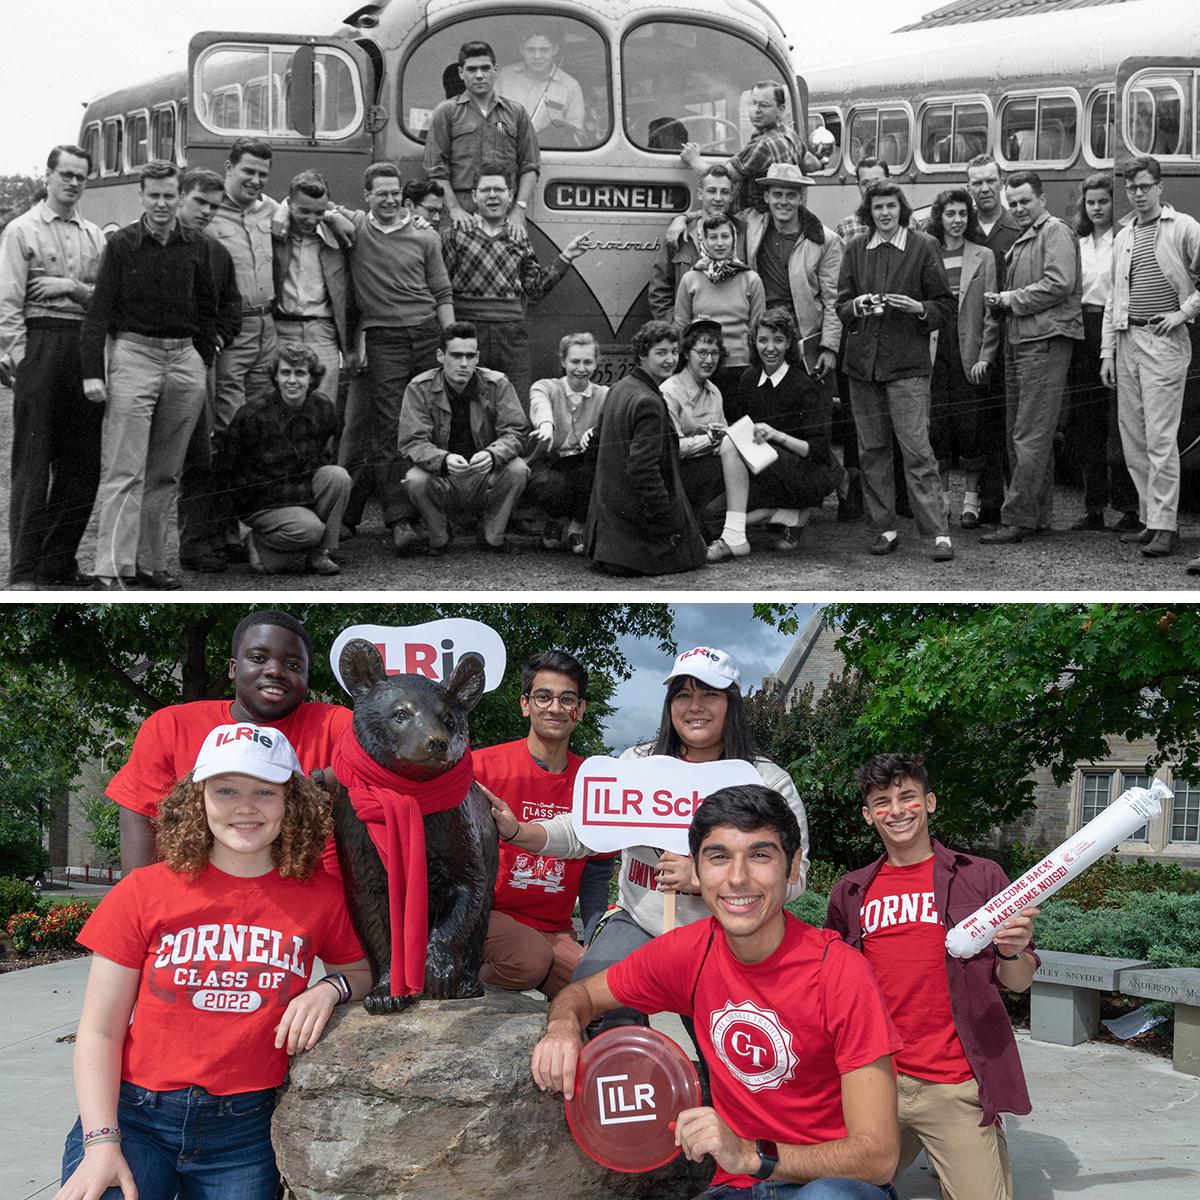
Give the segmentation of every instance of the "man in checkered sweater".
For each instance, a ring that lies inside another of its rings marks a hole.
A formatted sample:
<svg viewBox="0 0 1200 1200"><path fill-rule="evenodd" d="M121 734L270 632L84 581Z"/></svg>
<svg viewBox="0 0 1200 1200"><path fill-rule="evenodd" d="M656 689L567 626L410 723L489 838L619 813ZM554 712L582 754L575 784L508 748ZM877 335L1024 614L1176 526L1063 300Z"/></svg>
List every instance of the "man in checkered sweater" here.
<svg viewBox="0 0 1200 1200"><path fill-rule="evenodd" d="M526 299L537 301L550 291L570 269L573 261L592 247L590 231L573 237L549 268L541 266L525 232L515 233L505 220L513 202L512 181L505 166L486 161L477 168L473 194L480 223L468 228L449 227L443 231L443 256L451 280L455 317L473 323L478 333L479 363L508 376L528 417L531 368L525 312Z"/></svg>

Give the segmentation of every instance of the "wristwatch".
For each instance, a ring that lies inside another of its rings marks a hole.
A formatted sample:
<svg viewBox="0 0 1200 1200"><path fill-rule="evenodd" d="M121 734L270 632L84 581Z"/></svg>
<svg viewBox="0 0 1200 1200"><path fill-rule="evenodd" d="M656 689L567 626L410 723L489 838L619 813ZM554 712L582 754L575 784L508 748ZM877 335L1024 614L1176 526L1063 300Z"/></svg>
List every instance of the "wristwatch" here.
<svg viewBox="0 0 1200 1200"><path fill-rule="evenodd" d="M773 1141L762 1139L757 1139L755 1145L760 1162L759 1168L751 1177L757 1180L766 1180L771 1176L777 1166L779 1157L777 1144Z"/></svg>

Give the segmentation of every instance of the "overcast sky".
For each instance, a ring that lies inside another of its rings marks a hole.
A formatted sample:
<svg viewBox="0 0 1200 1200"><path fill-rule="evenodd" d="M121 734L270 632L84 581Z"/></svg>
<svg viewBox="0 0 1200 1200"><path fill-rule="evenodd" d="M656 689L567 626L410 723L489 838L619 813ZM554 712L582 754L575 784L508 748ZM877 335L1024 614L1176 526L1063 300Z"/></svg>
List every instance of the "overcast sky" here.
<svg viewBox="0 0 1200 1200"><path fill-rule="evenodd" d="M42 172L47 151L56 142L77 140L84 104L97 95L155 76L170 68L170 54L176 62L186 61L187 42L193 33L204 30L295 31L328 32L359 5L357 0L206 0L201 6L182 3L135 4L130 0L57 0L52 4L5 4L3 40L0 44L0 111L4 135L0 140L0 174ZM852 23L838 5L774 0L801 64L844 59L866 28L893 29L939 6L938 0L854 0ZM791 18L790 13L803 13L802 22Z"/></svg>
<svg viewBox="0 0 1200 1200"><path fill-rule="evenodd" d="M758 687L766 675L776 672L795 640L754 617L751 604L707 604L691 603L672 605L675 615L675 640L680 652L701 645L728 651L740 672L742 693ZM657 729L664 696L663 680L674 662L662 654L652 640L627 638L618 643L634 670L633 678L620 686L613 700L618 711L607 725L605 739L617 753L634 743L650 739ZM797 607L801 628L816 606L802 605Z"/></svg>

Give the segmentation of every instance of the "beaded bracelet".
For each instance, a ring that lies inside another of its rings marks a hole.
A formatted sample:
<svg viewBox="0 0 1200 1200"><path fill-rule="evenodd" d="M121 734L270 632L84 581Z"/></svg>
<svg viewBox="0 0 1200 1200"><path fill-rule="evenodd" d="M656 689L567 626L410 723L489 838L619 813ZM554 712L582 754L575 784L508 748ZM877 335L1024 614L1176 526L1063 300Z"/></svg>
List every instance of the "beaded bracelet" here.
<svg viewBox="0 0 1200 1200"><path fill-rule="evenodd" d="M118 1127L99 1127L82 1135L82 1145L85 1149L89 1144L108 1141L121 1141L121 1134Z"/></svg>

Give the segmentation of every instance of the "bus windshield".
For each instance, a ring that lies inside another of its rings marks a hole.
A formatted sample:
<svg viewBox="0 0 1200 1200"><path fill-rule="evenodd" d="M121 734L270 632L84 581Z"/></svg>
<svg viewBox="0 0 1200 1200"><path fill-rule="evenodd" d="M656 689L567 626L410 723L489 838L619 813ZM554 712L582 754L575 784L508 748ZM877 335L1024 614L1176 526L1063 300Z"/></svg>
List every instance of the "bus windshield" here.
<svg viewBox="0 0 1200 1200"><path fill-rule="evenodd" d="M409 136L425 141L434 109L440 101L460 95L464 89L458 70L459 47L470 41L485 41L497 54L496 92L523 106L530 113L541 149L593 149L607 140L611 131L610 74L607 44L598 31L585 22L558 15L552 17L509 12L483 18L466 19L439 28L413 47L400 73L398 120Z"/></svg>
<svg viewBox="0 0 1200 1200"><path fill-rule="evenodd" d="M771 59L760 49L732 33L696 24L656 19L639 25L626 37L622 50L625 133L631 142L642 149L676 153L685 142L697 142L704 153L732 155L744 146L754 132L748 116L748 95L754 83L770 79L786 82Z"/></svg>

